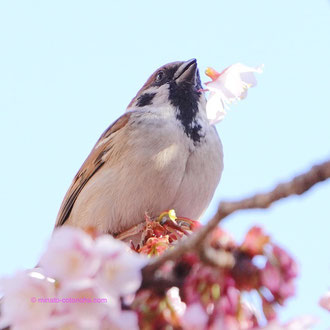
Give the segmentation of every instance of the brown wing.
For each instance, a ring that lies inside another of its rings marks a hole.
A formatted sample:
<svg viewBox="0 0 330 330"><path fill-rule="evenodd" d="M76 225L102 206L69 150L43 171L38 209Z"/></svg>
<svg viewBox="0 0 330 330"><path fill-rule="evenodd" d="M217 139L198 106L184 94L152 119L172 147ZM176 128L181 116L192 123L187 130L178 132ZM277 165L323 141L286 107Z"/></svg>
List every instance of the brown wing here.
<svg viewBox="0 0 330 330"><path fill-rule="evenodd" d="M123 115L108 128L101 136L95 145L93 149L83 164L74 178L72 183L68 191L65 196L60 208L57 218L55 227L63 225L68 218L71 212L75 202L79 194L82 190L91 177L102 167L105 162L103 156L110 150L111 146L110 142L112 134L121 129L126 125L131 115L131 112L128 112Z"/></svg>

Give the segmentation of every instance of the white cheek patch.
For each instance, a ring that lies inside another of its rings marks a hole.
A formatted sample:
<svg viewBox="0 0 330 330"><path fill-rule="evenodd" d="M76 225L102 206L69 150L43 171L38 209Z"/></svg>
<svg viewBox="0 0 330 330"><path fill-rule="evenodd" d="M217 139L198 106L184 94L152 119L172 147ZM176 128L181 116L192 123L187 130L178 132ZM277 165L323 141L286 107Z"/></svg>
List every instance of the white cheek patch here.
<svg viewBox="0 0 330 330"><path fill-rule="evenodd" d="M138 109L145 108L150 106L154 107L155 106L165 106L170 103L169 102L169 87L168 83L160 86L151 86L143 91L136 99L132 105L125 110L129 111L135 108L140 108ZM153 95L152 99L144 104L141 101L145 95L147 98L147 95Z"/></svg>
<svg viewBox="0 0 330 330"><path fill-rule="evenodd" d="M156 94L153 99L152 101L152 105L154 106L158 106L168 104L169 102L169 86L166 84L158 87L157 86L155 91L154 89L155 87L150 88L151 89L153 89ZM148 88L148 93L149 91L149 89Z"/></svg>
<svg viewBox="0 0 330 330"><path fill-rule="evenodd" d="M144 90L143 94L155 94L154 98L152 100L152 104L169 103L169 85L167 84L160 86L154 86Z"/></svg>
<svg viewBox="0 0 330 330"><path fill-rule="evenodd" d="M158 86L153 86L151 87L150 87L142 92L144 93L142 94L156 93L156 95L158 91L161 86L160 87Z"/></svg>

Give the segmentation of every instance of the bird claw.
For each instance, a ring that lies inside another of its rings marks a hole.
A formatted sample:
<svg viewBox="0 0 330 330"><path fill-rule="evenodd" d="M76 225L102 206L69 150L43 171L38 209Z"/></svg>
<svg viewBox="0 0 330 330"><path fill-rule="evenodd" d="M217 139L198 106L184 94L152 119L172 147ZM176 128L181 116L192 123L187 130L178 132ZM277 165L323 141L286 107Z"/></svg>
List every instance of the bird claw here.
<svg viewBox="0 0 330 330"><path fill-rule="evenodd" d="M122 240L126 240L129 238L135 235L139 234L143 232L145 228L145 223L140 223L118 234L115 238L124 241Z"/></svg>

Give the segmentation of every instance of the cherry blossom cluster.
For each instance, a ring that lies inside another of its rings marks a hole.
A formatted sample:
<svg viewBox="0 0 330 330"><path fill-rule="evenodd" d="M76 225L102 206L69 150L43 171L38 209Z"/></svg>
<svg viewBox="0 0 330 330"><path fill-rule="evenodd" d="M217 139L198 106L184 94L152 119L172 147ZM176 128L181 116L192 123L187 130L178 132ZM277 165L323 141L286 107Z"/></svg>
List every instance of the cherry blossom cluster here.
<svg viewBox="0 0 330 330"><path fill-rule="evenodd" d="M140 290L135 299L133 306L140 316L140 324L143 329L149 324L180 326L184 328L209 329L252 329L260 326L261 315L257 313L255 307L248 303L248 296L252 291L260 297L264 316L268 322L276 319L276 307L284 304L286 300L294 294L294 279L297 275L297 265L290 255L277 245L271 242L269 237L258 227L253 227L247 234L243 242L239 245L225 232L219 228L213 232L209 246L205 246L202 254L189 252L175 262L165 264L162 273L166 278L177 280L177 286L168 290L154 289ZM174 219L166 216L158 221L147 221L145 229L147 234L141 241L142 246L137 249L133 246L132 248L150 256L162 254L177 239L199 227L197 223L187 219ZM207 251L211 251L213 260L208 260ZM174 291L176 298L172 299ZM223 259L228 261L222 264Z"/></svg>
<svg viewBox="0 0 330 330"><path fill-rule="evenodd" d="M141 285L141 269L147 262L145 257L131 251L126 244L119 241L108 235L93 237L88 233L81 230L67 226L63 226L55 231L45 252L42 256L38 267L30 271L20 271L11 277L2 279L1 286L4 295L1 311L1 328L10 325L12 329L138 329L137 316L135 312L122 309L122 299L129 299Z"/></svg>

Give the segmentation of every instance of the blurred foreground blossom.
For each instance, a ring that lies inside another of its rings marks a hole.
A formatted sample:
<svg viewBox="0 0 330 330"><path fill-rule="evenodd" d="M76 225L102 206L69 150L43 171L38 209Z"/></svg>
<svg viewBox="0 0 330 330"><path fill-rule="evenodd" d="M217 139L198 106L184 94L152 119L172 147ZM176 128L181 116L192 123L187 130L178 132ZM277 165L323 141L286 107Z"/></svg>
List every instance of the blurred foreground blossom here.
<svg viewBox="0 0 330 330"><path fill-rule="evenodd" d="M237 63L228 67L220 73L212 68L207 68L205 73L213 80L205 83L210 94L206 106L206 110L207 116L211 124L215 124L221 121L224 117L229 104L233 103L235 101L243 99L247 96L247 91L249 87L254 87L257 83L254 73L262 73L263 66L255 67L249 67L241 63Z"/></svg>
<svg viewBox="0 0 330 330"><path fill-rule="evenodd" d="M48 276L52 277L58 280L76 280L94 275L99 265L99 260L95 254L93 239L85 232L69 226L64 226L55 231L44 254L43 254L39 263L40 267L46 272Z"/></svg>
<svg viewBox="0 0 330 330"><path fill-rule="evenodd" d="M135 312L122 310L121 300L129 294L134 296L142 281L141 269L146 263L147 258L134 252L124 243L115 239L109 235L93 238L83 230L67 226L63 226L55 231L39 263L40 268L27 272L20 272L9 278L2 279L1 286L4 296L1 308L0 327L10 325L13 330L36 329L60 329L64 328L77 329L138 329L138 320Z"/></svg>
<svg viewBox="0 0 330 330"><path fill-rule="evenodd" d="M109 239L109 235L103 235L95 240L97 253L101 258L101 265L96 277L98 282L103 288L114 296L118 296L119 297L123 295L132 294L140 287L142 279L141 269L146 263L147 259L142 256L131 251L131 249L125 244L118 240L113 239Z"/></svg>
<svg viewBox="0 0 330 330"><path fill-rule="evenodd" d="M20 271L11 277L2 279L0 284L4 297L2 303L0 326L2 328L12 324L18 329L42 329L46 324L52 312L53 306L50 304L39 304L35 302L38 297L53 297L55 293L55 288L54 281L52 281L40 273L25 271Z"/></svg>

